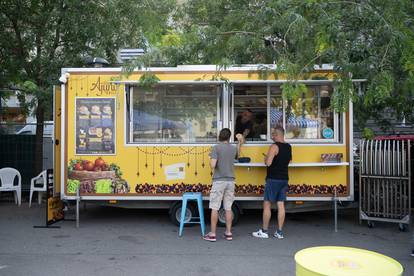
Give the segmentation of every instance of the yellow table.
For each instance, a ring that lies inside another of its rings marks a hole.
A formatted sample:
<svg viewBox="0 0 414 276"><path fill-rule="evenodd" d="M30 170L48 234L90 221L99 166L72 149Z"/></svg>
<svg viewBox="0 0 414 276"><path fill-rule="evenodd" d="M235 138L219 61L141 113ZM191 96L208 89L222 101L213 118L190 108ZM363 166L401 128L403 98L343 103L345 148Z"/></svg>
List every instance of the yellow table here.
<svg viewBox="0 0 414 276"><path fill-rule="evenodd" d="M366 250L348 247L324 246L303 249L295 254L296 268L296 276L315 276L319 275L346 276L350 275L355 276L371 276L369 275L378 276L398 276L403 274L403 268L400 263L393 259L384 255L374 252Z"/></svg>

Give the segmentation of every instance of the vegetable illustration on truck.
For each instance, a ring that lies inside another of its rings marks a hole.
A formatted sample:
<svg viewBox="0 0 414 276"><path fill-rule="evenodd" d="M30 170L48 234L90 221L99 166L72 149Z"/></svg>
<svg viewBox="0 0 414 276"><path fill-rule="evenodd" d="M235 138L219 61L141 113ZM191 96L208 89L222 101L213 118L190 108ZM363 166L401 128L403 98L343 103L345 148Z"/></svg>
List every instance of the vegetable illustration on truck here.
<svg viewBox="0 0 414 276"><path fill-rule="evenodd" d="M124 194L130 191L128 184L122 177L122 173L117 165L113 163L109 165L100 157L93 161L88 160L74 159L70 160L68 171L68 175L67 192L71 194L76 193L79 188L81 194Z"/></svg>

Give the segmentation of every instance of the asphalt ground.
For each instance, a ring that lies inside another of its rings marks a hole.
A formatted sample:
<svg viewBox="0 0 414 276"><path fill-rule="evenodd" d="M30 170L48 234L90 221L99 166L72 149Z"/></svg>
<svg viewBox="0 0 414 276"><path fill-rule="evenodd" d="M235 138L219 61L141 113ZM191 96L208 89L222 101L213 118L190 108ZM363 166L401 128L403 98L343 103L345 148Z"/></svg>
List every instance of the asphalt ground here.
<svg viewBox="0 0 414 276"><path fill-rule="evenodd" d="M61 229L36 229L32 226L44 223L45 204L40 206L35 202L29 210L27 201L19 207L12 202L3 199L0 203L0 275L186 275L295 275L295 265L294 256L297 251L308 247L328 245L357 247L378 252L394 258L402 264L405 270L405 275L414 275L414 258L409 255L412 245L410 232L399 232L397 224L377 223L371 230L364 224L358 225L358 210L340 210L338 232L334 232L333 215L330 211L288 214L284 231L286 239L278 240L274 238L263 240L253 238L250 233L259 227L261 220L261 212L251 211L241 216L239 223L233 229L234 241L227 241L220 237L225 229L219 228L220 239L215 243L202 240L199 226L185 228L183 236L178 238L178 228L169 221L168 212L164 210L134 210L88 205L86 210L81 209L80 229L76 229L74 221L59 222ZM274 230L275 213L272 230Z"/></svg>

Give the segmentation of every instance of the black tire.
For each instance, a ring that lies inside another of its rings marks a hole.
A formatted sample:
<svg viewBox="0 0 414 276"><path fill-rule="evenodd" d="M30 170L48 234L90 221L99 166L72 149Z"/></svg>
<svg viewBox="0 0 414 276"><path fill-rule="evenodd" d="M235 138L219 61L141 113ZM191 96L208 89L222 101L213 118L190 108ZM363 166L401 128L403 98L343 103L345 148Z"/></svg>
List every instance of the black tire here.
<svg viewBox="0 0 414 276"><path fill-rule="evenodd" d="M233 226L237 224L239 220L240 216L240 210L237 205L233 203L232 208L233 215L233 219L232 224ZM221 207L219 211L218 220L218 226L223 227L225 227L225 210Z"/></svg>
<svg viewBox="0 0 414 276"><path fill-rule="evenodd" d="M169 212L169 217L172 223L178 226L180 225L181 211L182 204L181 202L177 202L170 207ZM195 212L196 212L193 204L191 204L187 203L186 209L186 220L184 221L190 221L194 216L195 218ZM194 226L194 224L186 224L183 226L187 227L190 226Z"/></svg>
<svg viewBox="0 0 414 276"><path fill-rule="evenodd" d="M373 228L374 227L374 223L370 221L367 221L367 224L368 228Z"/></svg>

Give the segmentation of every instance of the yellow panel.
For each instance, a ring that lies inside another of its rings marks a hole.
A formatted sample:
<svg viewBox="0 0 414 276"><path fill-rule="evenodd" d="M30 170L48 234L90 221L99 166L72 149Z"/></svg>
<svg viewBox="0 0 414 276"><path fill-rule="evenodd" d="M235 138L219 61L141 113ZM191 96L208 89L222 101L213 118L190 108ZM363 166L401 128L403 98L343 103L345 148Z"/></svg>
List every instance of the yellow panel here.
<svg viewBox="0 0 414 276"><path fill-rule="evenodd" d="M185 191L201 191L208 194L211 178L211 170L209 166L209 155L210 147L179 147L147 146L149 147L124 146L126 132L124 122L125 111L124 94L124 85L112 85L109 81L120 76L116 74L101 74L71 73L67 87L68 91L67 102L67 158L66 162L67 166L70 160L89 160L93 162L100 156L107 164L113 163L120 167L123 175L112 178L113 185L126 181L129 187L129 192L122 189L106 195L178 195ZM114 97L116 101L116 142L116 155L92 156L75 155L75 97ZM333 193L331 188L345 186L340 189L340 195L349 195L347 166L323 168L318 167L290 168L290 196L307 195L319 195L326 196ZM265 177L265 168L255 168L249 169L244 167L236 169L236 191L238 196L258 195L262 194ZM293 163L314 162L320 162L321 153L342 153L344 157L344 162L350 162L346 145L326 146L301 146L293 145ZM156 74L161 80L194 80L203 76L207 81L213 74L196 73L174 73ZM263 154L269 148L265 146L243 146L242 155L250 157L253 162L263 162ZM88 181L98 175L111 175L111 173L100 173L76 172L71 174L72 179L83 181ZM223 76L233 80L258 79L258 75L251 75L244 73L238 73L224 74ZM128 79L139 80L139 74L132 74ZM93 192L87 195L96 195ZM60 130L59 126L54 129ZM56 167L60 166L57 162ZM73 178L75 174L77 178ZM84 190L84 194L88 191Z"/></svg>

